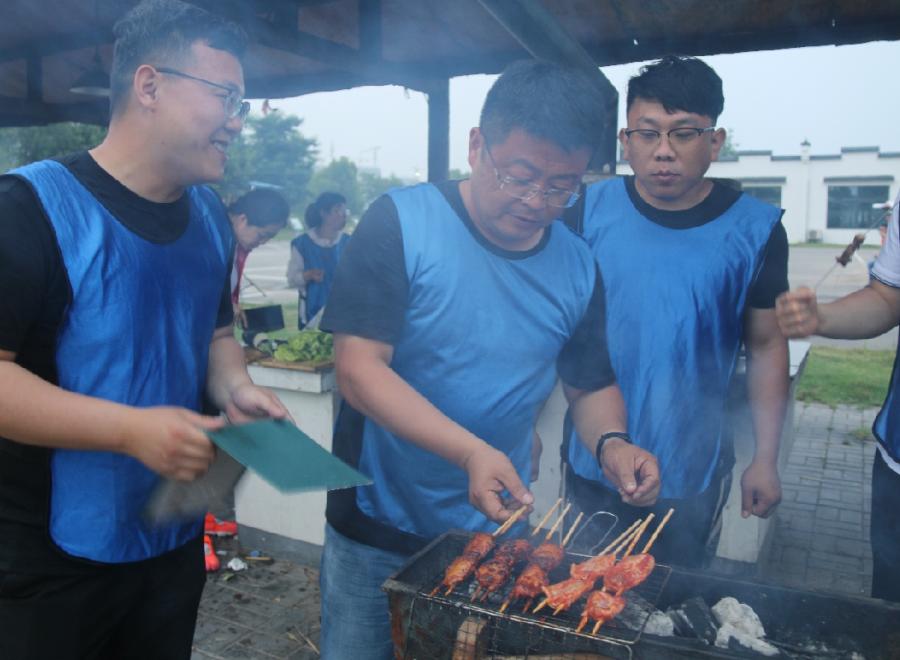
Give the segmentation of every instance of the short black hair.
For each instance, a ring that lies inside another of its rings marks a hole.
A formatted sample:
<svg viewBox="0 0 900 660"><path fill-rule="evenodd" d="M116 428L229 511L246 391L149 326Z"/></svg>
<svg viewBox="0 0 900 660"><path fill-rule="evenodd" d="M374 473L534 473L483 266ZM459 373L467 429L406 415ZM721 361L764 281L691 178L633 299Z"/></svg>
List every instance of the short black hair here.
<svg viewBox="0 0 900 660"><path fill-rule="evenodd" d="M228 209L229 213L235 215L245 215L249 224L259 227L266 227L272 225L284 226L287 222L290 210L288 202L279 192L268 188L259 188L247 192L230 205Z"/></svg>
<svg viewBox="0 0 900 660"><path fill-rule="evenodd" d="M511 64L495 82L487 94L480 116L480 131L489 144L496 144L504 141L512 130L520 129L535 137L553 142L567 151L588 147L594 152L600 143L602 127L606 119L604 96L591 71L541 60L523 60Z"/></svg>
<svg viewBox="0 0 900 660"><path fill-rule="evenodd" d="M660 103L668 113L680 111L693 113L710 117L715 124L724 107L724 99L722 81L718 74L707 64L698 58L669 55L641 68L638 75L629 80L626 106L629 110L634 101L639 98Z"/></svg>
<svg viewBox="0 0 900 660"><path fill-rule="evenodd" d="M310 229L320 226L323 222L322 213L331 211L336 206L340 204L346 204L346 199L341 193L327 191L320 194L315 201L307 206L304 216L304 223Z"/></svg>
<svg viewBox="0 0 900 660"><path fill-rule="evenodd" d="M240 60L243 56L247 46L247 34L239 25L199 7L177 0L143 0L116 23L113 29L115 40L110 78L110 109L113 116L124 107L137 68L143 64L165 65L176 66L185 61L193 44L200 41L215 49L226 51Z"/></svg>

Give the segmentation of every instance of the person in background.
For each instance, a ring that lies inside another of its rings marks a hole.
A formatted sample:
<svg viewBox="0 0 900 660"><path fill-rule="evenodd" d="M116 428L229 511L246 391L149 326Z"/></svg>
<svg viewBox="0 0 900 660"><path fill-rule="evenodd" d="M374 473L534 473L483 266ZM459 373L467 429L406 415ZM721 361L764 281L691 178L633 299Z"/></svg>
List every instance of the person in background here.
<svg viewBox="0 0 900 660"><path fill-rule="evenodd" d="M275 395L252 384L233 333L229 277L234 244L226 210L216 193L201 184L223 178L229 144L240 134L247 111L241 60L247 38L241 28L193 5L173 0L144 0L117 22L112 65L109 131L101 144L90 151L28 165L0 178L0 436L0 658L20 660L107 658L188 660L205 576L201 517L153 526L142 515L149 498L163 478L190 481L206 472L216 453L206 432L222 427L224 420L198 414L204 393L233 422L288 414Z"/></svg>
<svg viewBox="0 0 900 660"><path fill-rule="evenodd" d="M347 221L346 199L343 195L333 192L323 192L306 209L304 220L307 230L291 242L291 255L287 272L288 285L299 289L297 326L301 329L313 319L325 305L331 288L336 266L350 236L342 231Z"/></svg>
<svg viewBox="0 0 900 660"><path fill-rule="evenodd" d="M879 336L900 324L900 194L893 204L886 240L877 258L868 286L830 303L818 304L815 292L805 286L781 295L777 302L777 318L782 331L787 337L805 337L811 335L844 339L864 339ZM897 531L900 527L900 415L900 369L896 357L887 395L873 425L872 431L878 443L872 470L870 539L873 557L871 596L900 603L900 545Z"/></svg>
<svg viewBox="0 0 900 660"><path fill-rule="evenodd" d="M270 240L286 225L290 209L286 200L278 191L260 187L244 194L228 207L228 212L236 244L231 280L231 300L236 324L242 328L246 327L247 323L239 301L242 277L247 257L251 251Z"/></svg>
<svg viewBox="0 0 900 660"><path fill-rule="evenodd" d="M534 498L524 484L530 475L535 420L560 374L579 430L596 444L605 434L625 431L624 406L607 355L602 281L586 243L555 219L578 198L577 188L597 143L596 126L603 122L603 98L589 73L546 62L530 61L512 65L496 80L485 100L479 126L469 132L470 179L396 189L376 200L365 213L339 265L321 327L335 333L336 373L344 403L336 424L332 451L373 479L373 485L328 493L326 534L320 575L322 618L321 652L326 660L392 657L388 599L380 587L385 579L431 540L452 528L488 532ZM659 487L654 457L633 445L613 437L596 455L625 499L636 504L652 504Z"/></svg>
<svg viewBox="0 0 900 660"><path fill-rule="evenodd" d="M724 106L721 78L699 59L669 56L645 67L627 84L627 127L620 131L621 146L635 175L589 185L581 208L572 208L571 224L581 228L598 262L606 289L610 356L628 410L628 438L658 457L663 489L654 510L658 516L674 506L677 518L655 545L654 554L662 561L699 568L710 558L730 484L734 458L726 417L727 394L743 342L748 350L747 386L756 444L754 458L741 478L742 515L768 517L782 496L776 464L788 393L788 347L777 326L774 309L776 296L787 289L787 241L780 210L704 175L725 141L725 131L714 125ZM615 485L602 475L586 436L572 432L568 436L566 490L581 511L612 511L625 526L648 512L621 502Z"/></svg>

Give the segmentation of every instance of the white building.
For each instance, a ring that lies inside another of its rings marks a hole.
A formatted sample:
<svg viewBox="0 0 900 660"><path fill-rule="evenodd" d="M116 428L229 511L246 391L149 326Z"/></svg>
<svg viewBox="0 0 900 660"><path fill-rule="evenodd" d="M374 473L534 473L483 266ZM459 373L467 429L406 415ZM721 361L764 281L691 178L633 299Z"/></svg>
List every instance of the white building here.
<svg viewBox="0 0 900 660"><path fill-rule="evenodd" d="M736 157L724 158L712 164L708 173L712 177L731 179L739 182L745 191L785 210L783 221L790 242L820 241L837 244L849 243L855 234L870 228L882 217L883 211L873 208L873 204L894 200L900 188L900 152L881 152L878 147L844 147L838 155L811 155L809 143L803 142L800 155L776 156L770 151L738 151ZM867 234L867 244L879 245L879 232L872 231ZM632 174L627 162L619 162L617 174Z"/></svg>

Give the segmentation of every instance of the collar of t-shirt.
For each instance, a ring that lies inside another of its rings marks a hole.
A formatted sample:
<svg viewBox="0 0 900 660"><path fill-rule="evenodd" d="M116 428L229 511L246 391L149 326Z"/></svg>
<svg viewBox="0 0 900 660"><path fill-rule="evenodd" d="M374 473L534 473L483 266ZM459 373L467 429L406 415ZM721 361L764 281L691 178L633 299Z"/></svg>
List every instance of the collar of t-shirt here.
<svg viewBox="0 0 900 660"><path fill-rule="evenodd" d="M698 204L688 209L675 211L658 209L645 201L640 195L635 187L634 176L628 176L624 178L628 196L635 207L643 216L655 223L671 229L686 229L700 226L718 218L726 211L739 199L741 192L727 183L716 179L712 179L713 186L709 194Z"/></svg>
<svg viewBox="0 0 900 660"><path fill-rule="evenodd" d="M486 249L501 257L512 260L525 259L540 252L547 245L553 226L546 227L540 240L533 248L523 251L506 250L488 240L475 225L468 212L463 201L460 191L461 180L449 180L435 185L475 239Z"/></svg>
<svg viewBox="0 0 900 660"><path fill-rule="evenodd" d="M187 228L190 216L190 205L187 193L171 203L161 203L150 201L133 192L100 167L90 154L84 151L58 159L76 178L121 224L145 240L159 244L171 243L179 238Z"/></svg>
<svg viewBox="0 0 900 660"><path fill-rule="evenodd" d="M341 239L343 235L343 232L338 232L333 238L325 238L320 235L317 227L310 229L306 232L310 240L319 247L326 248L335 247Z"/></svg>

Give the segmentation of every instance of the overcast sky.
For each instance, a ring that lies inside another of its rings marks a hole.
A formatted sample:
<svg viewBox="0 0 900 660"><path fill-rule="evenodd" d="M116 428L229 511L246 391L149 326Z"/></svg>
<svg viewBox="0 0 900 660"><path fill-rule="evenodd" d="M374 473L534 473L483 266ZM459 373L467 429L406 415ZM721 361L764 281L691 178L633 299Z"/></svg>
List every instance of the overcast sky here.
<svg viewBox="0 0 900 660"><path fill-rule="evenodd" d="M895 72L900 61L900 42L877 42L853 46L808 48L704 57L724 80L725 109L717 124L730 130L739 150L770 150L779 155L799 154L799 143L808 138L813 154L835 154L844 146L879 146L882 151L900 151L900 89ZM392 173L405 178L426 174L427 106L424 94L395 87L369 87L271 101L273 107L303 118L302 133L319 141L321 165L336 157L345 156L362 165L376 164L385 175ZM481 104L494 76L471 76L450 80L450 167L467 171L466 154L468 129L477 124ZM619 127L624 125L624 103L627 80L638 71L641 62L602 69L620 94Z"/></svg>

